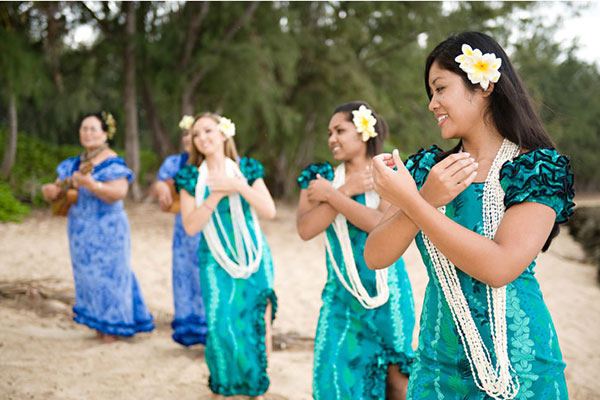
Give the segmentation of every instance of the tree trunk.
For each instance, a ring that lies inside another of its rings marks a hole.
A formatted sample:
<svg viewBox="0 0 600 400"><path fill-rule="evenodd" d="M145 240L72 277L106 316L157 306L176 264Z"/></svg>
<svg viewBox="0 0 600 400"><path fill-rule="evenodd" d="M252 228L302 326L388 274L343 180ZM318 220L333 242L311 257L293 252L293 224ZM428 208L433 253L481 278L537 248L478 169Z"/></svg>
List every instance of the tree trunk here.
<svg viewBox="0 0 600 400"><path fill-rule="evenodd" d="M129 168L134 172L135 176L131 188L131 195L134 200L139 201L142 195L139 183L140 156L136 96L136 67L135 52L136 14L136 2L126 2L126 9L125 34L124 59L124 98L125 120L125 140L126 160Z"/></svg>
<svg viewBox="0 0 600 400"><path fill-rule="evenodd" d="M152 87L147 77L144 77L143 82L143 100L148 124L152 133L153 146L162 161L169 155L176 151L169 138L168 132L163 123L156 109L152 95Z"/></svg>
<svg viewBox="0 0 600 400"><path fill-rule="evenodd" d="M11 171L15 161L17 144L17 120L16 97L15 93L11 91L9 97L9 107L8 111L9 125L9 129L6 148L4 152L2 164L0 168L0 175L7 178Z"/></svg>

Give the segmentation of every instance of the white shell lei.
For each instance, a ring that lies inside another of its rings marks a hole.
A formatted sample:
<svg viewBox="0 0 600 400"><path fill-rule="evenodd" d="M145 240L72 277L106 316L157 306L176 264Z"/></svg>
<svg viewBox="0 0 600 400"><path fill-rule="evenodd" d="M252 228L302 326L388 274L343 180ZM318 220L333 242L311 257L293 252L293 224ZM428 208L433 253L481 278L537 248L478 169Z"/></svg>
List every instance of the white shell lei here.
<svg viewBox="0 0 600 400"><path fill-rule="evenodd" d="M333 255L332 246L327 235L325 234L326 249L334 270L338 278L347 291L351 293L359 302L364 308L371 309L376 308L386 303L389 297L388 276L388 269L383 269L375 271L376 277L376 286L377 294L373 297L371 297L362 283L356 265L350 240L347 223L347 219L340 213L336 217L332 224L341 247L344 263L348 276L349 282L346 281ZM345 165L342 164L336 168L332 185L336 189L342 186L345 181ZM370 191L365 193L366 206L373 209L378 207L380 199L378 195L375 191Z"/></svg>
<svg viewBox="0 0 600 400"><path fill-rule="evenodd" d="M218 211L215 210L203 229L203 234L210 250L217 263L234 278L246 279L259 269L262 257L263 239L258 219L254 208L250 208L257 243L255 245L247 226L239 192L228 196L235 242L235 250L231 245L227 233L222 224ZM200 207L204 201L204 197L208 175L208 168L205 160L198 169L199 174L195 190L196 207ZM228 177L243 176L238 166L233 160L226 158L225 167L225 172ZM221 236L225 239L226 245L234 259L229 257L222 243Z"/></svg>
<svg viewBox="0 0 600 400"><path fill-rule="evenodd" d="M506 286L499 288L492 288L486 285L491 335L497 362L494 366L489 352L474 321L467 301L460 285L455 266L436 248L426 235L421 232L422 237L433 265L445 298L448 304L467 357L475 384L494 399L514 399L520 388L518 376L511 376L511 372L515 373L508 356L506 317ZM499 173L503 164L519 155L520 148L505 138L490 169L484 185L483 194L483 222L484 236L492 240L506 209L503 204L504 192L500 185ZM441 207L440 211L445 212L445 207Z"/></svg>

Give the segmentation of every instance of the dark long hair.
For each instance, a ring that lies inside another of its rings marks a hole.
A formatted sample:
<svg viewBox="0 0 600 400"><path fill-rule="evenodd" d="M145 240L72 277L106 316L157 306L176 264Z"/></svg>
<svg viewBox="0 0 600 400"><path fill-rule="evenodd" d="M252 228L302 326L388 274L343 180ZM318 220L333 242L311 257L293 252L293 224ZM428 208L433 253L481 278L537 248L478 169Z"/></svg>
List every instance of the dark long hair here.
<svg viewBox="0 0 600 400"><path fill-rule="evenodd" d="M491 95L486 117L491 119L497 129L502 136L519 145L522 149L531 150L542 148L549 149L555 148L541 121L523 84L513 67L507 55L500 45L488 35L478 32L464 32L450 37L436 46L427 58L424 77L427 95L431 99L432 95L429 83L429 74L433 63L437 62L440 68L453 72L461 76L466 87L473 92L481 85L471 83L466 73L459 68L459 64L454 59L462 53L462 45L467 44L474 49L480 49L483 54L492 53L503 60L500 69L501 77L494 85L494 89ZM550 234L541 251L547 250L552 240L560 232L556 222ZM463 143L459 143L456 147L438 155L437 162L452 153L458 152Z"/></svg>
<svg viewBox="0 0 600 400"><path fill-rule="evenodd" d="M386 121L379 115L378 115L368 103L361 101L353 101L341 105L336 108L332 114L332 116L338 113L344 113L348 121L352 122L353 118L352 111L358 110L360 106L364 106L370 110L377 121L375 127L375 131L377 132L377 136L371 138L366 142L367 148L367 153L371 158L381 153L383 148L383 143L389 130Z"/></svg>
<svg viewBox="0 0 600 400"><path fill-rule="evenodd" d="M454 59L462 53L462 44L468 44L474 49L480 49L482 53L493 53L503 61L499 71L501 75L499 81L494 84L494 89L490 97L489 107L486 113L502 136L517 144L523 149L532 150L540 148L554 149L554 145L543 125L522 82L513 67L507 55L500 45L488 35L478 32L464 32L450 37L439 44L427 57L424 78L427 95L431 99L432 95L429 83L429 74L433 63L437 62L440 68L453 72L461 76L466 87L473 91L480 88L480 84L472 84L469 80L467 74L459 68L459 64ZM456 147L447 153L456 152L461 144Z"/></svg>

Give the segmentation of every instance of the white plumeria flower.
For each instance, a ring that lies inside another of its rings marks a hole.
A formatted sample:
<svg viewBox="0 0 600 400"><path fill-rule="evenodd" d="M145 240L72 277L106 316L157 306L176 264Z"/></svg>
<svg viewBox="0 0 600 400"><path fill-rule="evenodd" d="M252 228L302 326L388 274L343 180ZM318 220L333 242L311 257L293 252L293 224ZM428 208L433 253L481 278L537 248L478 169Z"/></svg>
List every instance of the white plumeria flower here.
<svg viewBox="0 0 600 400"><path fill-rule="evenodd" d="M372 111L365 106L361 105L358 110L352 111L353 117L353 122L357 130L357 132L362 134L362 139L365 143L367 141L372 137L376 137L377 133L374 128L377 122L373 116Z"/></svg>
<svg viewBox="0 0 600 400"><path fill-rule="evenodd" d="M226 138L230 138L234 136L235 136L235 124L229 119L225 117L220 117L219 120L218 129L224 134Z"/></svg>
<svg viewBox="0 0 600 400"><path fill-rule="evenodd" d="M466 72L469 79L473 84L479 83L484 90L487 90L490 82L497 83L501 75L499 71L502 62L501 58L496 57L494 53L488 53L484 54L478 49L473 50L468 44L463 44L462 49L463 53L455 58L455 61L460 63L459 67Z"/></svg>
<svg viewBox="0 0 600 400"><path fill-rule="evenodd" d="M179 128L185 131L189 130L192 126L195 118L189 115L184 115L179 123Z"/></svg>

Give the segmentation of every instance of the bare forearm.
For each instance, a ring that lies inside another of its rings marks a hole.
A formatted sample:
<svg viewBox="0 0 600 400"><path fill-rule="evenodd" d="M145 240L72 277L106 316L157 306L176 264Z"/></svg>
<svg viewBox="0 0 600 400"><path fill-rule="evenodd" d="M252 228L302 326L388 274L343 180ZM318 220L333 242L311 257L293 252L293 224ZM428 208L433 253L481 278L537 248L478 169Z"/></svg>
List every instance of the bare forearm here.
<svg viewBox="0 0 600 400"><path fill-rule="evenodd" d="M386 219L373 229L369 235L365 244L364 255L365 261L368 267L372 269L380 269L388 267L398 260L404 253L418 232L420 230L405 213L398 209L391 217Z"/></svg>
<svg viewBox="0 0 600 400"><path fill-rule="evenodd" d="M89 189L96 197L97 197L108 203L113 203L120 200L123 200L127 194L128 188L128 183L124 179L122 180L104 182L94 181Z"/></svg>
<svg viewBox="0 0 600 400"><path fill-rule="evenodd" d="M300 212L297 218L297 229L300 236L303 240L310 240L325 230L334 220L337 214L337 211L327 203L319 203L319 204L304 212Z"/></svg>
<svg viewBox="0 0 600 400"><path fill-rule="evenodd" d="M273 200L267 190L263 190L244 184L240 188L240 194L256 211L261 217L272 219L276 214L276 208Z"/></svg>
<svg viewBox="0 0 600 400"><path fill-rule="evenodd" d="M501 246L495 241L487 238L460 225L444 215L424 200L420 198L406 207L406 211L412 221L419 226L437 248L454 264L464 272L476 279L494 287L504 286L514 280L529 264L535 256L528 261L528 256L514 246Z"/></svg>
<svg viewBox="0 0 600 400"><path fill-rule="evenodd" d="M188 235L193 236L203 229L206 224L211 217L221 199L221 197L211 194L206 198L201 207L196 208L194 197L186 193L186 194L182 196L181 210L184 229Z"/></svg>

